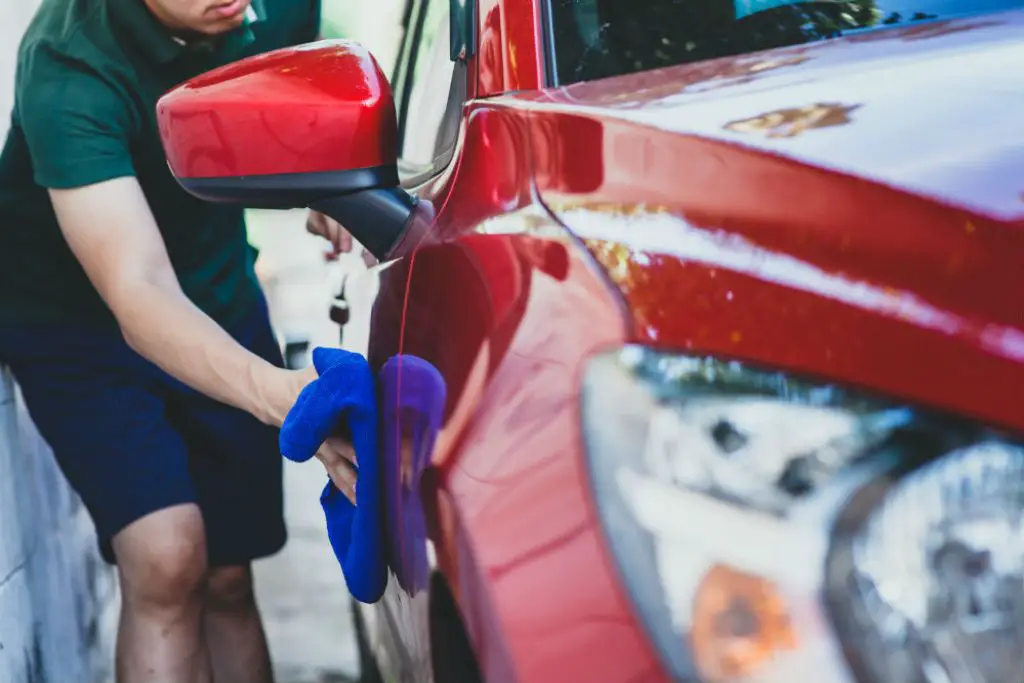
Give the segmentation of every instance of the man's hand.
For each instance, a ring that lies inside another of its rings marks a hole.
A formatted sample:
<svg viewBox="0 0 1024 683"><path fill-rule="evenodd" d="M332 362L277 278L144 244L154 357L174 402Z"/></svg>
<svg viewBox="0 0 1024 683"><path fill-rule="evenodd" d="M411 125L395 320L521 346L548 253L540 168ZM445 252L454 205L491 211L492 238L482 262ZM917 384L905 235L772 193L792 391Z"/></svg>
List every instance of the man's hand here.
<svg viewBox="0 0 1024 683"><path fill-rule="evenodd" d="M347 439L331 436L322 444L315 455L323 465L328 475L336 487L355 505L356 499L357 460L354 447ZM282 371L288 373L281 376L285 382L279 389L276 405L272 412L272 423L281 424L304 388L319 376L314 366L309 366L299 371Z"/></svg>
<svg viewBox="0 0 1024 683"><path fill-rule="evenodd" d="M316 452L316 460L321 461L328 475L341 492L354 506L355 502L355 485L356 471L355 448L348 440L338 436L330 436ZM292 375L295 380L291 388L284 390L282 406L286 415L306 385L317 378L316 369L311 366ZM285 415L281 415L280 421L284 421Z"/></svg>
<svg viewBox="0 0 1024 683"><path fill-rule="evenodd" d="M355 505L356 500L357 460L353 445L343 438L337 437L329 437L315 455L324 466L330 478L336 487Z"/></svg>
<svg viewBox="0 0 1024 683"><path fill-rule="evenodd" d="M322 213L310 210L307 220L307 232L327 239L331 245L331 249L325 255L328 260L336 260L342 253L351 253L355 243L350 233L341 224ZM361 257L368 268L377 263L377 259L363 248Z"/></svg>

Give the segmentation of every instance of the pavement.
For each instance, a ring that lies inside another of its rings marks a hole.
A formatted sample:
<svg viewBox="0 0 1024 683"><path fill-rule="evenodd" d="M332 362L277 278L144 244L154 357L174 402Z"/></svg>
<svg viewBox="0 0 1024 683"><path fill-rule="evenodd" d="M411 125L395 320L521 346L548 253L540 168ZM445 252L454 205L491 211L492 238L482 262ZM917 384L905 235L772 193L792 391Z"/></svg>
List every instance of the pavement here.
<svg viewBox="0 0 1024 683"><path fill-rule="evenodd" d="M358 658L351 617L349 598L339 566L330 550L318 497L326 480L324 471L318 462L299 464L285 462L285 502L289 541L282 553L255 564L257 598L263 613L278 683L336 683L353 679L358 671ZM330 322L327 313L332 294L337 291L344 271L364 267L359 257L349 256L329 265L323 260L324 241L305 232L305 211L253 211L249 215L250 241L262 251L256 266L264 286L274 326L282 341L307 340L311 346L337 343L337 326Z"/></svg>

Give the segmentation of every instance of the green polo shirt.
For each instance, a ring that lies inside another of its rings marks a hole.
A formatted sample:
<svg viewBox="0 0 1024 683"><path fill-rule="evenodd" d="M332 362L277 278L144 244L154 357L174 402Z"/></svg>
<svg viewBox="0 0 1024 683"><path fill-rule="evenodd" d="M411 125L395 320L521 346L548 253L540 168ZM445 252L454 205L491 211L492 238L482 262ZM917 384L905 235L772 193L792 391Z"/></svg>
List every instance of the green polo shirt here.
<svg viewBox="0 0 1024 683"><path fill-rule="evenodd" d="M113 318L71 252L58 227L46 188L75 188L129 175L137 178L153 212L183 290L196 305L225 326L241 318L257 300L259 291L253 268L256 253L247 243L243 209L203 202L183 191L168 170L155 119L155 102L164 92L199 73L253 54L314 40L319 28L319 0L253 0L254 20L212 42L185 43L170 34L148 11L143 0L44 0L19 47L14 109L10 131L0 158L0 323L60 322L113 323Z"/></svg>

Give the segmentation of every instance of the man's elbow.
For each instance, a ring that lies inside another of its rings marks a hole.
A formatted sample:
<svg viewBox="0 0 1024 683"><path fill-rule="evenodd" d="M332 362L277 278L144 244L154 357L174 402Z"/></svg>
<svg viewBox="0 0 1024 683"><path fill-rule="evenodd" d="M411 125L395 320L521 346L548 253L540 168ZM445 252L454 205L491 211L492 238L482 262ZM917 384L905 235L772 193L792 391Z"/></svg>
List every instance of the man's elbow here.
<svg viewBox="0 0 1024 683"><path fill-rule="evenodd" d="M159 301L162 297L183 295L174 274L169 278L155 270L146 272L134 271L110 277L98 288L104 300L116 319L128 344L137 352L141 338L151 326L148 320L155 310L160 308Z"/></svg>

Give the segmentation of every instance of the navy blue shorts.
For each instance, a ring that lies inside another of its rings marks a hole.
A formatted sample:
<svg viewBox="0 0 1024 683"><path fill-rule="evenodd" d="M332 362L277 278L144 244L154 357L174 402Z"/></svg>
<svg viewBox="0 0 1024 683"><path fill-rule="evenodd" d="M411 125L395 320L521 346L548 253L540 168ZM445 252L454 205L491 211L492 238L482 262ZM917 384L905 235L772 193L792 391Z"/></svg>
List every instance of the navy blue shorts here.
<svg viewBox="0 0 1024 683"><path fill-rule="evenodd" d="M116 328L37 324L0 328L0 360L11 367L36 426L52 448L61 469L94 518L104 559L114 564L110 540L127 525L151 513L177 504L196 503L202 512L206 530L209 566L237 565L278 552L287 540L283 515L282 467L276 431L244 412L212 400L178 382L131 350ZM271 329L263 301L228 332L253 352L280 367L283 361Z"/></svg>

